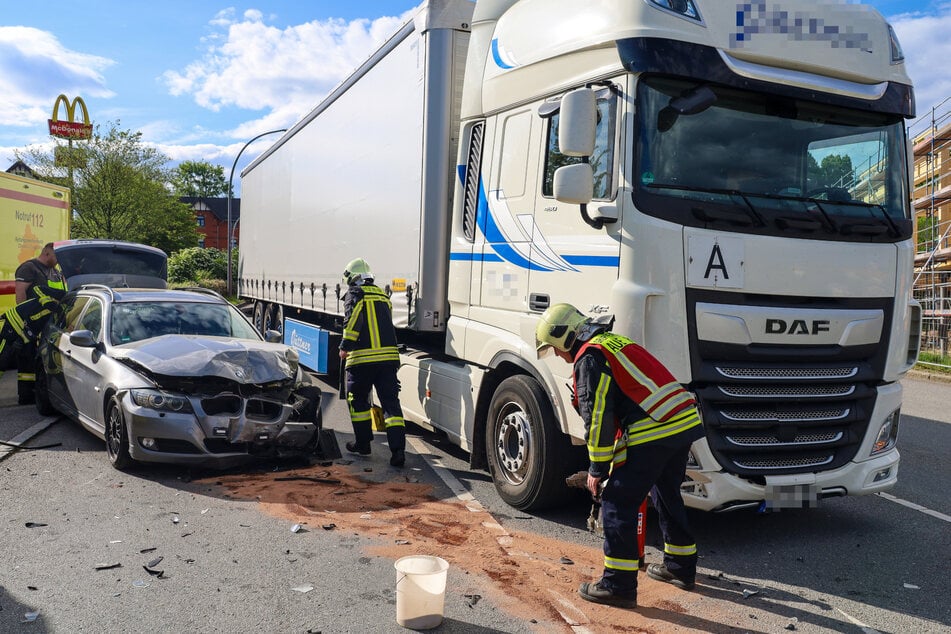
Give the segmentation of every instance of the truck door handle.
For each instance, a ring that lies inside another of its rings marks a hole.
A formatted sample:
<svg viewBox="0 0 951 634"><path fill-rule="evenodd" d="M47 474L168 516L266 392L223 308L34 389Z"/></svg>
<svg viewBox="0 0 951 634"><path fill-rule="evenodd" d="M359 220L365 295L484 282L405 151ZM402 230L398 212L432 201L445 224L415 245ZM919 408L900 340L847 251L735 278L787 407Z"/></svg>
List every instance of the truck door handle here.
<svg viewBox="0 0 951 634"><path fill-rule="evenodd" d="M530 293L529 304L530 310L542 312L548 308L550 304L550 298L548 294Z"/></svg>

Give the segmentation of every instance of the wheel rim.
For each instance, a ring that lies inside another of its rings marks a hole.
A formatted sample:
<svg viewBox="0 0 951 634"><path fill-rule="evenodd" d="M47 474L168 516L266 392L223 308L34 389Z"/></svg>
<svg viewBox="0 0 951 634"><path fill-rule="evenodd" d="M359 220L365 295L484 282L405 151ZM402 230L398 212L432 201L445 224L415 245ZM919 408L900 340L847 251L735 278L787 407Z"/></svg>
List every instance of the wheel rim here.
<svg viewBox="0 0 951 634"><path fill-rule="evenodd" d="M259 303L255 305L254 316L254 326L259 332L263 333L263 321L264 323L263 315L263 311Z"/></svg>
<svg viewBox="0 0 951 634"><path fill-rule="evenodd" d="M109 410L106 433L108 452L111 458L118 456L121 448L122 439L121 418L117 407L113 405Z"/></svg>
<svg viewBox="0 0 951 634"><path fill-rule="evenodd" d="M524 482L528 468L532 436L530 424L528 415L518 403L510 402L501 408L498 417L499 422L495 447L501 474L509 483L519 485Z"/></svg>

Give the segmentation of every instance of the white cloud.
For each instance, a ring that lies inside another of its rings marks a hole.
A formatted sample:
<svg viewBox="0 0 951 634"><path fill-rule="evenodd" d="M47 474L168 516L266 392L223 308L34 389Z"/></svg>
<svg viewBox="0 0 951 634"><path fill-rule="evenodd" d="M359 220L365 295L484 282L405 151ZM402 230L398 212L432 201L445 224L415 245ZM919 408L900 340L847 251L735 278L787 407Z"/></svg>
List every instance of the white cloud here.
<svg viewBox="0 0 951 634"><path fill-rule="evenodd" d="M896 32L902 47L908 72L914 85L918 118L930 118L932 109L951 96L951 75L944 64L951 58L951 40L948 36L951 31L951 4L944 4L935 11L927 15L920 12L909 13L890 17L890 21ZM943 105L944 110L949 109L949 102Z"/></svg>
<svg viewBox="0 0 951 634"><path fill-rule="evenodd" d="M115 96L106 86L102 72L115 62L107 58L81 53L67 49L52 34L32 27L16 26L8 27L0 26L0 96L0 125L27 128L42 124L50 117L52 106L57 94L80 95L107 98Z"/></svg>
<svg viewBox="0 0 951 634"><path fill-rule="evenodd" d="M267 130L288 127L311 109L393 32L409 15L347 21L336 19L309 22L281 29L268 25L260 11L248 10L236 21L232 10L225 10L216 15L209 25L219 31L205 40L206 50L202 58L181 69L166 72L163 77L171 95L192 95L196 103L213 111L228 107L267 112L263 117L246 123L232 131L233 138L246 138Z"/></svg>

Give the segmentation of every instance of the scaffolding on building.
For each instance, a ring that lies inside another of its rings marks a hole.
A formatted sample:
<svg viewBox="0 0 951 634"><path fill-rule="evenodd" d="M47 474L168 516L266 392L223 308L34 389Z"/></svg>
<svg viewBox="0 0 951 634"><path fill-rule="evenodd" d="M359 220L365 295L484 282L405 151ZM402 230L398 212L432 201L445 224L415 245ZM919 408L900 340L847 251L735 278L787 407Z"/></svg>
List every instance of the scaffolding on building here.
<svg viewBox="0 0 951 634"><path fill-rule="evenodd" d="M929 116L923 116L908 128L914 151L912 202L915 219L916 254L914 268L914 295L922 309L922 335L920 363L951 367L951 96L932 108Z"/></svg>

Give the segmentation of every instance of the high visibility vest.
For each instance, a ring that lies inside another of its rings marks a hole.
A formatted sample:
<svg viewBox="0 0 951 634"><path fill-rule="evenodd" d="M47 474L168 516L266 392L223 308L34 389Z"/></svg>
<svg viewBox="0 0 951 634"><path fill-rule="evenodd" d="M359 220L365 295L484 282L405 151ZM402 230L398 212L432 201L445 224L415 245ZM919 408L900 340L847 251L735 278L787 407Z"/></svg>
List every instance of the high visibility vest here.
<svg viewBox="0 0 951 634"><path fill-rule="evenodd" d="M395 330L392 320L392 306L389 298L383 290L371 284L350 287L347 293L353 293L356 301L344 327L341 348L349 352L345 363L348 368L362 364L386 362L399 362L399 355Z"/></svg>
<svg viewBox="0 0 951 634"><path fill-rule="evenodd" d="M694 397L680 385L667 368L644 348L625 337L608 332L596 335L579 350L579 358L589 346L602 352L610 367L614 379L623 393L638 405L647 414L646 418L630 423L617 434L612 463L616 466L626 461L626 447L666 438L700 425L701 421Z"/></svg>

